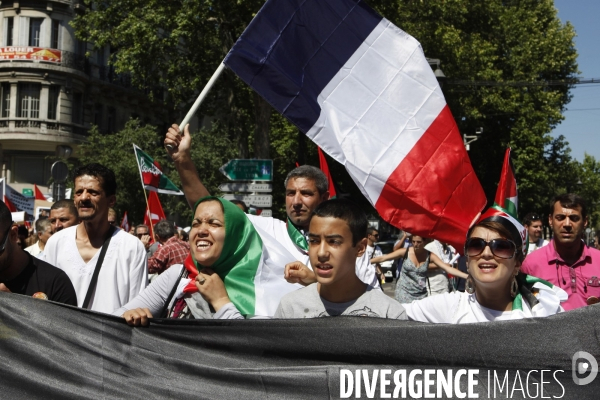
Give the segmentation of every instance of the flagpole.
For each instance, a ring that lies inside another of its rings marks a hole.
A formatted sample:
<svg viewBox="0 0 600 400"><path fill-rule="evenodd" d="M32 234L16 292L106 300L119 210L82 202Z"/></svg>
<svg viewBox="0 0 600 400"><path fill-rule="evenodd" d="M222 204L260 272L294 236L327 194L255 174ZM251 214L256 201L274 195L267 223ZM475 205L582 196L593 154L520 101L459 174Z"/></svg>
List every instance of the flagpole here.
<svg viewBox="0 0 600 400"><path fill-rule="evenodd" d="M150 224L150 228L152 236L152 240L155 240L154 231L153 229L152 214L149 208L149 204L145 188L143 188L145 199L147 206L147 211Z"/></svg>
<svg viewBox="0 0 600 400"><path fill-rule="evenodd" d="M206 97L216 81L221 74L225 68L225 65L222 61L204 88L199 95L195 102L192 106L179 126L182 131L189 122L196 112L199 107ZM165 145L170 151L174 150L174 146L170 145Z"/></svg>

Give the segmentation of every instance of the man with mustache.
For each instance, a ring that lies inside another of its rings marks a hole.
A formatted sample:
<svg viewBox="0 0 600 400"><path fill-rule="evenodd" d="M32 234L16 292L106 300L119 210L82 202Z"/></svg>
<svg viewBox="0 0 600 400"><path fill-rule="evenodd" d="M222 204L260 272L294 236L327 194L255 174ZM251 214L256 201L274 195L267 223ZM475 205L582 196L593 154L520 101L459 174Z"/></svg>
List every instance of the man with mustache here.
<svg viewBox="0 0 600 400"><path fill-rule="evenodd" d="M273 218L247 215L252 224L263 233L270 235L296 259L289 262L300 261L300 263L293 263L288 270L286 277L290 283L300 283L304 285L316 282L315 274L303 265L309 265L308 246L307 238L309 225L315 209L323 202L329 199L328 180L321 170L313 166L303 165L289 172L284 182L287 219L284 221ZM173 125L167 132L164 143L167 150L174 162L181 179L183 191L191 208L199 198L209 195L208 191L201 181L196 168L192 161L190 152L191 138L188 124L181 133L178 125ZM375 267L371 265L367 257L363 254L356 262L357 275L367 284L376 287L380 286L379 282L375 275Z"/></svg>
<svg viewBox="0 0 600 400"><path fill-rule="evenodd" d="M64 199L55 202L51 207L49 220L51 224L53 234L65 228L78 224L79 222L77 214L77 210L72 199Z"/></svg>
<svg viewBox="0 0 600 400"><path fill-rule="evenodd" d="M46 244L45 261L61 269L70 277L77 294L78 306L105 313L110 313L124 305L139 294L147 284L146 250L137 238L110 224L108 220L108 209L116 203L116 179L113 171L99 164L90 164L77 168L74 172L74 201L81 224L60 230Z"/></svg>

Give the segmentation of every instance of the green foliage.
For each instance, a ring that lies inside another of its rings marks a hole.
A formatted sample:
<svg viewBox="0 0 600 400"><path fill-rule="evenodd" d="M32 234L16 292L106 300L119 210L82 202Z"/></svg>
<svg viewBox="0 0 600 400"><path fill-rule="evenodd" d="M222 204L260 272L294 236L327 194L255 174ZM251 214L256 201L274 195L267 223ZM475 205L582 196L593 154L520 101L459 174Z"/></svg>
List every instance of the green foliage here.
<svg viewBox="0 0 600 400"><path fill-rule="evenodd" d="M181 186L179 177L162 145L163 136L157 132L156 128L148 125L142 126L138 120L130 120L123 130L111 135L104 135L99 133L96 127L91 130L87 142L79 146L81 164L96 162L107 166L113 170L117 178L117 198L116 209L119 217L123 215L124 211L128 211L128 219L138 224L143 221L146 204L137 162L133 150L134 143L161 165L163 171L176 185ZM206 129L195 133L192 145L192 156L196 166L202 174L205 185L212 192L216 192L218 185L224 180L218 169L228 159L234 156L235 150L228 139L219 132L219 125L215 125L212 129ZM192 217L191 212L183 196L158 194L167 216L181 225L187 226Z"/></svg>
<svg viewBox="0 0 600 400"><path fill-rule="evenodd" d="M166 153L162 147L162 141L155 128L151 126L141 126L139 120L130 120L123 130L111 135L102 135L95 126L90 130L88 141L79 147L80 155L79 161L82 165L95 162L111 168L115 173L117 180L117 202L115 208L120 219L127 210L129 220L139 224L143 221L146 204L139 171L133 149L133 144L137 145L145 152L155 159L163 167L166 162ZM174 174L168 174L169 178ZM163 198L161 194L161 203Z"/></svg>
<svg viewBox="0 0 600 400"><path fill-rule="evenodd" d="M580 165L571 159L565 138L553 139L548 133L563 119L562 112L570 99L569 89L577 71L573 26L560 23L552 0L444 0L373 0L369 3L390 20L420 41L427 57L440 59L442 68L448 79L442 89L462 133L473 134L477 128L484 127L482 138L471 145L470 159L490 200L494 198L506 147L511 146L519 186L520 214L544 209L549 198L558 192L567 191L574 177L587 178L593 168L592 161ZM97 3L73 21L78 37L118 51L112 53L111 62L119 72L129 72L138 86L152 90L159 86L167 89L166 106L176 113L184 113L264 1L200 0L122 0ZM195 134L193 155L205 184L212 190L223 181L216 170L229 157L253 157L251 145L255 142L257 104L251 90L228 70L219 80L199 112L217 121L211 131ZM318 165L316 147L308 141L302 145L297 129L275 112L271 117L270 152L274 162L274 214L284 217L283 179L296 162ZM329 159L329 165L338 187L355 199L365 200L342 166ZM172 210L183 217L188 209L180 202L172 205ZM563 81L564 85L546 85L550 81ZM176 181L176 173L169 176Z"/></svg>

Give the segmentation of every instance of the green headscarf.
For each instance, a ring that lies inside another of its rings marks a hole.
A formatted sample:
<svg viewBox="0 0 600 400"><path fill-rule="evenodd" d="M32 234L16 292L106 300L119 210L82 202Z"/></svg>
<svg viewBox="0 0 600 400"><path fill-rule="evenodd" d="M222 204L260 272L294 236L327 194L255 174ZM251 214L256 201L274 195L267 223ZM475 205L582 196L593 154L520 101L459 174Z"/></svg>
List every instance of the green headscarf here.
<svg viewBox="0 0 600 400"><path fill-rule="evenodd" d="M262 258L262 240L254 227L242 210L228 200L212 196L206 196L197 201L194 207L194 215L200 203L215 200L220 202L224 211L225 237L221 254L215 263L210 266L199 265L196 260L191 257L198 271L204 267L208 267L214 270L224 282L226 290L230 299L242 315L254 315L255 307L255 294L254 279Z"/></svg>

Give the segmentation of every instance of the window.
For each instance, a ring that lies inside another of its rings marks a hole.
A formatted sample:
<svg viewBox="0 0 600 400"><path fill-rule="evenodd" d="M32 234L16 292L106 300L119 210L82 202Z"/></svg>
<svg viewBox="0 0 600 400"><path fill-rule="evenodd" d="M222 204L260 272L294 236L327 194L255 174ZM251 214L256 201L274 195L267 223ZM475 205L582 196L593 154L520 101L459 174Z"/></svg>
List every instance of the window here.
<svg viewBox="0 0 600 400"><path fill-rule="evenodd" d="M94 107L94 123L98 128L99 132L103 132L104 131L103 126L103 105L101 104L96 104Z"/></svg>
<svg viewBox="0 0 600 400"><path fill-rule="evenodd" d="M29 38L28 45L34 47L39 47L40 45L41 27L43 22L43 18L30 18L29 34Z"/></svg>
<svg viewBox="0 0 600 400"><path fill-rule="evenodd" d="M54 85L49 87L48 102L48 114L47 118L50 120L56 120L58 112L58 101L60 93L60 86Z"/></svg>
<svg viewBox="0 0 600 400"><path fill-rule="evenodd" d="M19 96L18 94L19 104L18 117L22 118L37 119L39 118L39 105L41 84L25 83L20 83L18 87Z"/></svg>
<svg viewBox="0 0 600 400"><path fill-rule="evenodd" d="M0 88L0 95L1 117L4 118L9 118L10 114L10 84L8 83L2 83L2 84Z"/></svg>
<svg viewBox="0 0 600 400"><path fill-rule="evenodd" d="M108 110L108 133L112 133L116 132L116 109L113 107L109 107Z"/></svg>
<svg viewBox="0 0 600 400"><path fill-rule="evenodd" d="M8 17L6 18L5 19L5 34L6 40L5 45L8 46L12 46L13 44L14 32L14 18L12 17Z"/></svg>
<svg viewBox="0 0 600 400"><path fill-rule="evenodd" d="M60 21L58 20L53 19L52 22L51 38L51 42L50 47L54 49L59 49L59 43L60 25Z"/></svg>
<svg viewBox="0 0 600 400"><path fill-rule="evenodd" d="M73 95L72 112L72 122L75 124L83 125L83 94L81 93L74 93Z"/></svg>

